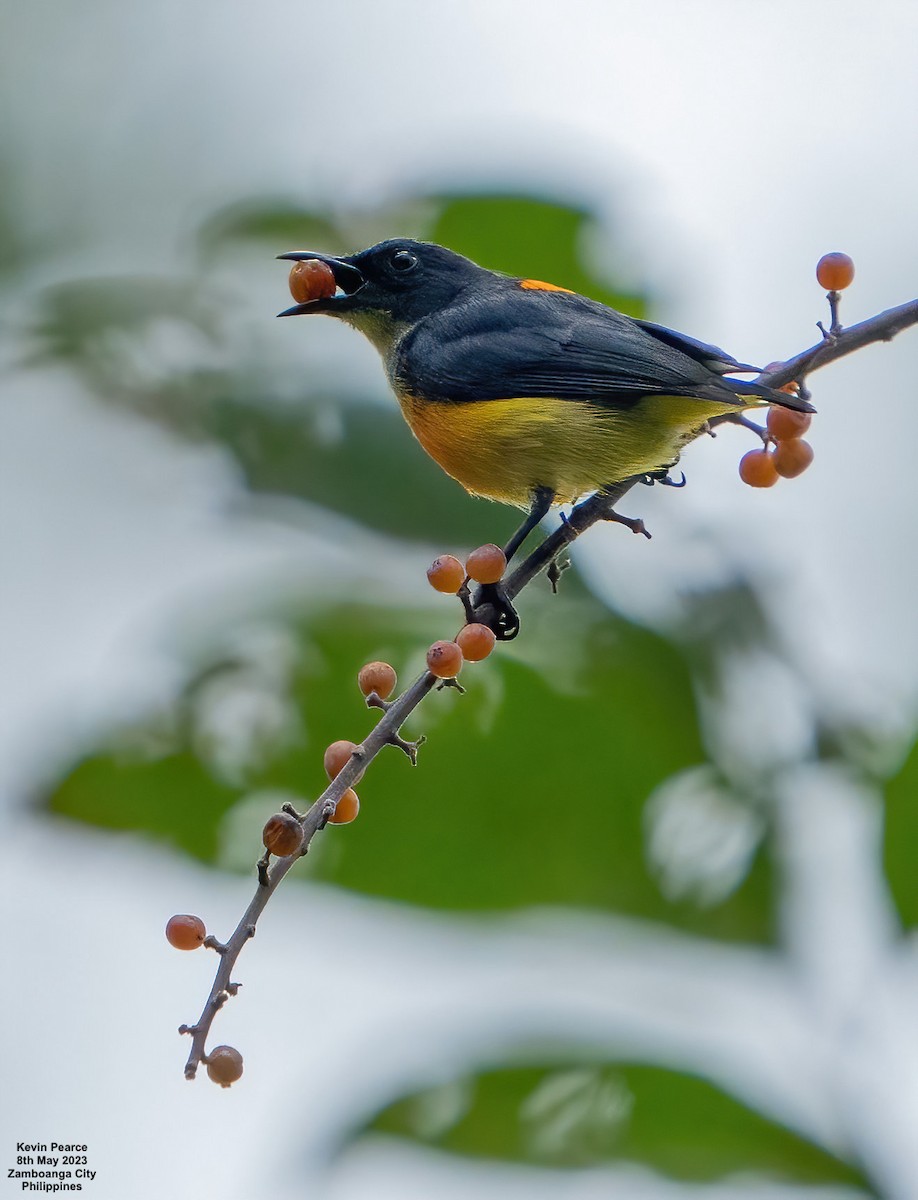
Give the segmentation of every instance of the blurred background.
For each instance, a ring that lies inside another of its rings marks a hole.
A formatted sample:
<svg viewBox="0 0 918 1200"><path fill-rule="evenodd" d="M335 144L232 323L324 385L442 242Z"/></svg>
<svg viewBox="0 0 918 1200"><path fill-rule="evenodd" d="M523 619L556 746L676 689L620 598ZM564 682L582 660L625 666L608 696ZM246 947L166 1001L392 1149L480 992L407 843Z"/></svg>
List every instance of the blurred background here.
<svg viewBox="0 0 918 1200"><path fill-rule="evenodd" d="M367 658L387 658L409 682L431 640L455 631L455 603L430 591L423 572L435 555L506 538L518 514L467 496L426 459L402 422L370 345L335 321L274 321L289 303L282 250L351 251L394 234L437 239L495 269L553 280L765 364L810 346L827 309L813 272L821 253L842 248L858 265L841 320L855 322L914 296L918 9L905 3L654 3L399 3L5 3L0 38L0 753L6 930L3 1140L88 1142L94 1197L318 1195L336 1200L483 1196L634 1200L914 1197L918 1192L918 877L914 868L918 651L912 426L918 334L865 350L813 377L815 464L804 477L758 493L735 474L750 435L729 429L688 449L686 490L638 489L624 507L651 527L652 542L602 527L578 543L557 598L539 581L522 596L523 636L423 705L408 732L428 735L417 770L393 750L367 773L357 822L325 832L272 901L235 974L245 987L217 1018L212 1039L242 1050L246 1075L229 1091L181 1078L188 1045L174 1031L201 1011L216 959L176 954L162 936L172 912L195 912L226 938L249 901L263 820L287 798L304 807L323 786L323 747L371 728L354 677Z"/></svg>

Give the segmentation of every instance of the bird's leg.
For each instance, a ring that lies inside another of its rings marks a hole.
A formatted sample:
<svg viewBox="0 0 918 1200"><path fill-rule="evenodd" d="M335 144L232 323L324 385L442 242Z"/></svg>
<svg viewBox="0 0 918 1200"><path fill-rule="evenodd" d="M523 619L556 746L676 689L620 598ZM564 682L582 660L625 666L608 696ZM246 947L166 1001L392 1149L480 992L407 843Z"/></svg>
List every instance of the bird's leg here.
<svg viewBox="0 0 918 1200"><path fill-rule="evenodd" d="M536 487L532 493L530 507L527 517L511 537L504 548L505 556L509 562L531 532L547 514L555 498L553 489L546 487Z"/></svg>
<svg viewBox="0 0 918 1200"><path fill-rule="evenodd" d="M473 608L477 609L485 603L490 607L492 627L499 640L510 640L518 635L520 626L519 617L502 584L498 583L480 585L473 600ZM532 493L530 509L524 521L511 537L504 547L504 553L508 562L512 559L532 531L548 512L555 498L553 489L546 487L537 487Z"/></svg>

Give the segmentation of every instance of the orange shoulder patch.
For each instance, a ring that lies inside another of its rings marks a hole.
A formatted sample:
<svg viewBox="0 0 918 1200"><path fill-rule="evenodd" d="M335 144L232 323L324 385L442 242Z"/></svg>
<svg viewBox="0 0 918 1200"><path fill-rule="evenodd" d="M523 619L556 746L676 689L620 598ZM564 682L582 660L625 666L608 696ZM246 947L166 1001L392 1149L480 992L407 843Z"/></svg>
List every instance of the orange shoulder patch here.
<svg viewBox="0 0 918 1200"><path fill-rule="evenodd" d="M561 292L573 294L572 290L557 285L534 279L524 279L519 281L519 286L524 289L529 290L539 290Z"/></svg>

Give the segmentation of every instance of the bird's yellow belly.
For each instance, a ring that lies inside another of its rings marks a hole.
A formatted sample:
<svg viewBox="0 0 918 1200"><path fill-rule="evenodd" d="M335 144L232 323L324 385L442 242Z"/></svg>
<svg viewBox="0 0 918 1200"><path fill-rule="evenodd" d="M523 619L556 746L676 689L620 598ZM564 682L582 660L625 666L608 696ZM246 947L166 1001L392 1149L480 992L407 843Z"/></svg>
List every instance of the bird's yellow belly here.
<svg viewBox="0 0 918 1200"><path fill-rule="evenodd" d="M688 398L660 396L646 397L630 408L617 411L568 400L544 398L520 398L457 403L424 401L402 394L398 400L414 434L431 457L471 493L527 508L533 491L540 486L553 489L558 503L571 503L579 497L629 477L669 466L709 418L742 407Z"/></svg>

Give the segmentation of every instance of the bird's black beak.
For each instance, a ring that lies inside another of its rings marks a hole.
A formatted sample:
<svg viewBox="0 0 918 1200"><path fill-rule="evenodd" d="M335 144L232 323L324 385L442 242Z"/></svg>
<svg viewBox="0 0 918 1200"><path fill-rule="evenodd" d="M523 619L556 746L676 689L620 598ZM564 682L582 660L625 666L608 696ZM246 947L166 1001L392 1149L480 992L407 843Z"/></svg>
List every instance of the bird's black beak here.
<svg viewBox="0 0 918 1200"><path fill-rule="evenodd" d="M359 291L366 282L364 275L349 259L333 257L322 253L309 251L286 252L277 256L279 260L302 261L315 259L330 267L340 292L332 297L319 299L297 304L279 313L279 317L332 311L346 303L347 299Z"/></svg>

